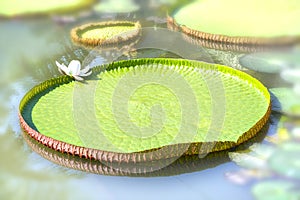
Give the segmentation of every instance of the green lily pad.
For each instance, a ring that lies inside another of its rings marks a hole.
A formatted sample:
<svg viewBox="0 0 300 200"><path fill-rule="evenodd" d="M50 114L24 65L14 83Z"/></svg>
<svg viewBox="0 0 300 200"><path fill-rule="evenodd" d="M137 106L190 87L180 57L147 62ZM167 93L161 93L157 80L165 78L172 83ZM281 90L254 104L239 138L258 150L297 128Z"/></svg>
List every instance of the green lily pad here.
<svg viewBox="0 0 300 200"><path fill-rule="evenodd" d="M252 191L255 197L255 199L260 200L286 200L299 199L300 197L300 193L292 189L296 187L295 186L294 184L290 182L277 180L273 181L265 181L257 184L253 187Z"/></svg>
<svg viewBox="0 0 300 200"><path fill-rule="evenodd" d="M53 0L49 1L29 0L24 1L22 0L15 0L11 1L1 1L0 6L0 16L9 17L11 17L23 15L50 14L66 12L77 10L91 6L95 1L96 0Z"/></svg>
<svg viewBox="0 0 300 200"><path fill-rule="evenodd" d="M271 0L261 1L257 0L251 1L227 0L223 1L217 0L197 0L178 10L174 15L175 21L180 25L183 32L205 39L209 40L239 44L292 44L297 41L299 41L300 33L299 25L300 27L299 17L300 19L300 3L296 0L285 1L281 0L275 2Z"/></svg>
<svg viewBox="0 0 300 200"><path fill-rule="evenodd" d="M299 158L300 148L299 143L293 142L288 142L280 145L269 159L269 163L271 168L277 173L291 178L300 179L300 156Z"/></svg>
<svg viewBox="0 0 300 200"><path fill-rule="evenodd" d="M300 65L300 59L299 52L285 52L287 53L279 52L261 52L259 53L255 53L246 55L240 58L240 64L244 67L248 69L260 72L269 73L280 73L283 69L287 67L296 65Z"/></svg>
<svg viewBox="0 0 300 200"><path fill-rule="evenodd" d="M140 35L140 30L141 26L139 22L121 21L110 21L106 22L94 23L85 24L81 26L73 28L71 31L71 37L74 42L80 44L88 46L95 46L100 45L102 46L115 44L124 42L129 41L136 38Z"/></svg>
<svg viewBox="0 0 300 200"><path fill-rule="evenodd" d="M284 114L294 116L300 116L300 105L299 98L294 92L292 88L271 88L270 91L276 98L276 102L275 99L272 103L272 110L283 113Z"/></svg>
<svg viewBox="0 0 300 200"><path fill-rule="evenodd" d="M102 0L96 5L95 5L93 9L98 12L103 13L129 13L137 11L140 9L139 5L138 5L132 0Z"/></svg>
<svg viewBox="0 0 300 200"><path fill-rule="evenodd" d="M107 161L132 162L155 160L193 154L206 153L228 149L244 142L255 136L267 121L270 113L270 96L266 88L258 81L245 73L223 66L194 61L171 59L138 59L118 62L93 68L94 75L84 83L74 81L69 77L65 76L49 80L35 87L25 95L20 105L20 119L22 126L29 135L50 148L84 157ZM105 72L100 73L105 68Z"/></svg>

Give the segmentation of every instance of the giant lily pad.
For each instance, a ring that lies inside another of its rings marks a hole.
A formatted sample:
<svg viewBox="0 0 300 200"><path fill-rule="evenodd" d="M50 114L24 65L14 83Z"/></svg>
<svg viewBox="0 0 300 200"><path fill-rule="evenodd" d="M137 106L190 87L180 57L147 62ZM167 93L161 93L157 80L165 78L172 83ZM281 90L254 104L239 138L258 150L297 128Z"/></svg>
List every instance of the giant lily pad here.
<svg viewBox="0 0 300 200"><path fill-rule="evenodd" d="M294 44L295 42L299 42L300 36L299 22L300 12L300 3L296 0L283 1L283 0L274 1L270 0L262 1L257 0L251 1L227 0L223 1L217 0L197 0L178 10L174 15L174 19L178 23L180 28L184 33L208 40L223 42L234 44L259 44L263 45L284 44Z"/></svg>
<svg viewBox="0 0 300 200"><path fill-rule="evenodd" d="M66 167L91 173L102 174L100 175L137 176L168 176L199 171L217 166L230 160L228 156L228 150L218 152L214 152L201 157L197 155L189 156L183 156L171 163L168 159L164 160L160 160L155 162L151 161L142 163L113 163L93 161L85 159L81 159L77 157L64 154L60 153L45 146L39 143L24 132L24 138L29 146L36 152L45 158L55 163ZM262 141L268 129L268 126L264 126L257 136L251 139L247 142L239 146L238 150L248 148L250 144Z"/></svg>
<svg viewBox="0 0 300 200"><path fill-rule="evenodd" d="M201 62L172 59L139 59L111 63L104 66L100 66L93 69L93 76L84 83L78 82L69 77L64 76L46 81L35 87L27 93L21 102L19 115L22 127L33 138L50 148L82 157L110 162L136 162L156 160L178 157L185 155L200 154L224 150L238 145L254 137L267 121L270 113L270 96L267 90L259 81L244 73L228 67Z"/></svg>
<svg viewBox="0 0 300 200"><path fill-rule="evenodd" d="M106 45L110 45L124 42L129 41L136 38L140 35L140 30L141 26L139 22L121 21L109 21L107 22L93 23L85 24L81 26L73 28L71 31L71 37L74 42L84 45L89 46L95 46L99 45L103 46Z"/></svg>
<svg viewBox="0 0 300 200"><path fill-rule="evenodd" d="M95 1L96 0L53 0L49 1L31 0L25 0L27 1L19 0L14 0L10 1L1 1L0 6L0 16L9 17L11 17L23 15L48 14L67 12L81 9L87 7L91 6Z"/></svg>

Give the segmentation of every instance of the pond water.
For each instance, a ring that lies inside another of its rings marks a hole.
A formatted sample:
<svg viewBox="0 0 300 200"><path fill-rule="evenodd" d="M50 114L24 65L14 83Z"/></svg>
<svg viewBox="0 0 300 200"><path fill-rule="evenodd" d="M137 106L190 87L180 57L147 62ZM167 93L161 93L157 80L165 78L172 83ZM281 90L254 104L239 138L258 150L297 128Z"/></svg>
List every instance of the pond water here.
<svg viewBox="0 0 300 200"><path fill-rule="evenodd" d="M92 59L97 64L101 64L117 57L107 57L105 51L95 56L87 50L72 44L68 33L72 27L86 22L121 19L132 20L139 20L144 27L157 27L155 28L144 29L145 33L137 55L132 57L181 57L192 56L189 58L229 65L234 68L243 69L238 63L238 58L241 54L236 52L224 51L202 48L197 48L191 44L184 46L178 42L176 33L172 35L166 28L165 18L166 14L165 10L166 6L153 1L140 1L140 11L129 14L100 14L86 12L80 16L71 16L70 20L63 20L62 16L4 19L0 19L0 30L1 34L0 43L0 72L1 76L0 83L0 119L0 156L1 160L0 169L0 199L6 200L15 199L31 200L38 199L147 199L203 199L207 200L222 199L253 199L251 189L256 181L251 181L242 185L236 184L227 179L226 174L242 169L233 162L227 162L208 168L203 167L180 174L170 176L166 175L161 177L130 177L102 175L71 169L51 162L32 150L24 138L18 119L18 110L19 102L30 88L50 78L60 76L54 61L67 61L78 59L82 61ZM244 70L261 80L268 87L275 87L288 85L282 80L274 79L273 75ZM271 135L277 131L276 123L271 123L266 134ZM158 41L155 45L155 36L157 40L174 40L165 44L173 44L166 47ZM150 32L161 28L161 34L155 35ZM117 59L128 58L123 55L119 55ZM279 118L273 116L273 122Z"/></svg>

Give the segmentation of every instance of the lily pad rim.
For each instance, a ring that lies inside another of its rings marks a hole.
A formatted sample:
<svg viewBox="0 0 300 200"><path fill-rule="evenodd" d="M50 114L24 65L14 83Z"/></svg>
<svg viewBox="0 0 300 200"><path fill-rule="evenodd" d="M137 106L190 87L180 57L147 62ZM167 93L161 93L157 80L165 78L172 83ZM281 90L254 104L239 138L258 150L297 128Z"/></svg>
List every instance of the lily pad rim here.
<svg viewBox="0 0 300 200"><path fill-rule="evenodd" d="M265 37L254 37L234 36L230 36L219 34L215 34L204 32L187 27L188 26L178 24L175 19L168 15L167 18L167 23L171 25L175 28L188 35L193 36L202 40L212 41L221 43L239 45L261 46L287 46L294 45L300 42L300 36L293 36L269 37L271 38Z"/></svg>
<svg viewBox="0 0 300 200"><path fill-rule="evenodd" d="M166 159L175 155L164 154L166 155L155 154L155 149L150 149L145 151L130 153L121 153L83 147L71 144L48 137L37 131L28 124L23 117L22 113L28 102L37 95L50 88L54 89L60 85L72 82L73 78L66 76L61 76L59 77L50 79L34 87L27 93L25 95L21 101L19 107L19 113L18 113L21 126L28 135L44 145L50 148L63 153L66 153L84 158L108 162L133 162L133 163L146 161ZM119 67L121 68L139 65L155 64L168 64L187 65L193 67L203 67L204 69L220 71L241 77L246 81L250 81L252 85L258 88L264 95L268 103L268 107L264 115L258 120L256 124L245 133L241 134L239 138L236 142L229 141L203 142L195 142L187 144L181 143L173 145L169 145L158 148L167 148L169 153L180 148L188 149L184 155L189 155L200 154L199 149L202 144L212 144L214 145L213 149L208 152L200 152L203 153L207 153L220 151L232 148L247 141L255 136L264 126L267 122L271 111L271 102L270 95L267 89L256 79L247 74L232 68L226 66L190 60L179 59L145 58L143 59L125 60L123 61L115 62L99 66L92 69L94 73L100 73L104 67L108 70L112 70Z"/></svg>
<svg viewBox="0 0 300 200"><path fill-rule="evenodd" d="M265 51L276 48L277 47L272 46L268 47L269 46L261 46L242 44L235 44L223 43L218 41L214 41L201 39L198 37L186 34L183 34L182 36L184 40L185 40L194 45L197 45L201 47L205 47L211 49L219 50L224 51L229 51L243 53L249 53ZM172 25L168 23L168 27L171 29L173 29ZM278 47L279 49L282 47Z"/></svg>

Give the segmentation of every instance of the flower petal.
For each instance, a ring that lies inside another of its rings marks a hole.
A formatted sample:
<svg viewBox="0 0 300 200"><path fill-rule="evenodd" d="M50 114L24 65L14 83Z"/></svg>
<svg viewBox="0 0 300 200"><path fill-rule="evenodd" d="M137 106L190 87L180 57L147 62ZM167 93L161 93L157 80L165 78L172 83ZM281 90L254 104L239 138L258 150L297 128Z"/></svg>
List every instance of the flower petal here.
<svg viewBox="0 0 300 200"><path fill-rule="evenodd" d="M62 70L60 70L62 69L58 67L58 70L61 74L66 75L66 73Z"/></svg>
<svg viewBox="0 0 300 200"><path fill-rule="evenodd" d="M89 65L87 66L79 72L81 72L81 74L85 74L86 73L91 69Z"/></svg>
<svg viewBox="0 0 300 200"><path fill-rule="evenodd" d="M81 71L80 76L88 76L92 74L92 71L88 71L90 72L82 73Z"/></svg>
<svg viewBox="0 0 300 200"><path fill-rule="evenodd" d="M81 77L77 75L73 75L73 77L76 78L74 79L78 81L82 81L85 80Z"/></svg>
<svg viewBox="0 0 300 200"><path fill-rule="evenodd" d="M68 68L70 72L70 75L74 75L78 76L80 73L80 68L81 66L80 61L76 60L73 60L69 63Z"/></svg>
<svg viewBox="0 0 300 200"><path fill-rule="evenodd" d="M55 62L58 68L59 67L60 69L61 64L59 63L57 62L59 61L55 61Z"/></svg>
<svg viewBox="0 0 300 200"><path fill-rule="evenodd" d="M56 61L55 60L56 66L57 64L58 69L62 74L66 74L69 75L69 70L63 63L61 64Z"/></svg>

